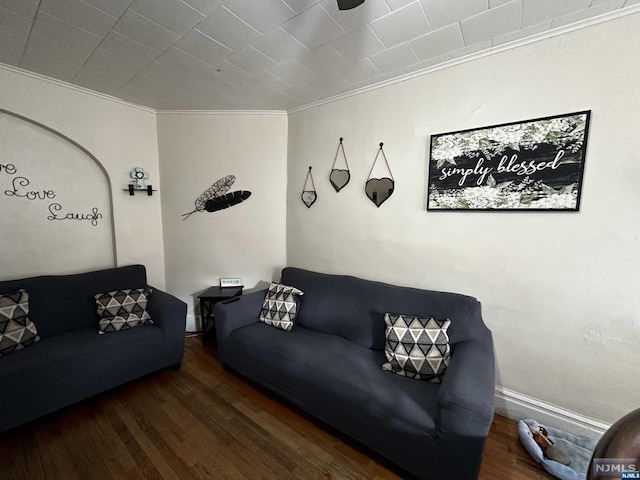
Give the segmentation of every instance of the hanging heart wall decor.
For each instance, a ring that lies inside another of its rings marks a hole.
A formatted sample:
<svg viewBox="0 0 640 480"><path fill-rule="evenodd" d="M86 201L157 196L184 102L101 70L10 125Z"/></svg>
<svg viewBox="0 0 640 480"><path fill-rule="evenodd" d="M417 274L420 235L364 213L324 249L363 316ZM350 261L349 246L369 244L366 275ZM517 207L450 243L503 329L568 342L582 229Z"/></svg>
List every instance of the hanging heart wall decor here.
<svg viewBox="0 0 640 480"><path fill-rule="evenodd" d="M379 145L380 147L370 171L368 179L365 184L365 192L368 198L379 208L393 193L395 186L394 178L387 159L383 149L383 145L382 141ZM370 178L374 168L374 166L381 152L385 161L390 177L374 178Z"/></svg>
<svg viewBox="0 0 640 480"><path fill-rule="evenodd" d="M343 143L343 139L341 136L339 140L339 145L336 154L333 165L330 175L330 182L336 191L337 193L345 186L349 183L350 179L350 174L348 162L346 156L344 149ZM336 169L336 164L340 152L341 152L347 169Z"/></svg>
<svg viewBox="0 0 640 480"><path fill-rule="evenodd" d="M317 194L315 188L314 180L311 172L312 168L310 165L301 196L303 202L309 209L317 199ZM310 183L311 187L310 189L308 185Z"/></svg>

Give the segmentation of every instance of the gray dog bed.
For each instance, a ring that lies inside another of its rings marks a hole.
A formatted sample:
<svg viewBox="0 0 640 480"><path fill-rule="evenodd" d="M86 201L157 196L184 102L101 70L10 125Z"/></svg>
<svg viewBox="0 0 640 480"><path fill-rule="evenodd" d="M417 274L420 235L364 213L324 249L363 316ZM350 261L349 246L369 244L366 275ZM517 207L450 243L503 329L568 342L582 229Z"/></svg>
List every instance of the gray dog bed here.
<svg viewBox="0 0 640 480"><path fill-rule="evenodd" d="M519 436L523 445L532 458L548 472L561 480L585 480L588 468L592 454L599 440L568 433L545 425L541 425L547 430L549 439L558 447L568 454L571 459L570 465L564 465L545 457L540 447L535 442L529 426L539 424L534 419L519 420L518 427Z"/></svg>

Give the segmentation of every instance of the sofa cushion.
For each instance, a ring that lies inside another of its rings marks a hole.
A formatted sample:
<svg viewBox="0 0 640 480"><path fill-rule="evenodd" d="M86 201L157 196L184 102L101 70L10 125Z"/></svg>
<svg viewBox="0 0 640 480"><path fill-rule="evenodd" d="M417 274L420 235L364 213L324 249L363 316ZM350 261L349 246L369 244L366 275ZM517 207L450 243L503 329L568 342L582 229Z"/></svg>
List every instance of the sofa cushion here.
<svg viewBox="0 0 640 480"><path fill-rule="evenodd" d="M261 311L259 317L260 321L264 323L286 331L291 331L298 312L298 297L304 293L297 288L272 282L265 295Z"/></svg>
<svg viewBox="0 0 640 480"><path fill-rule="evenodd" d="M16 280L0 281L0 294L14 292L20 289L26 289L29 293L29 317L37 325L39 337L45 338L75 329L88 328L93 328L95 333L96 316L95 303L93 296L96 292L105 292L119 289L147 287L146 272L144 265L133 265L122 267L71 275L62 275L42 276Z"/></svg>
<svg viewBox="0 0 640 480"><path fill-rule="evenodd" d="M385 353L363 347L339 336L312 331L298 325L289 333L258 322L233 331L226 341L227 362L242 374L266 386L327 422L358 438L364 438L387 428L426 435L435 442L435 420L437 413L437 394L439 385L428 382L419 382L383 371L380 367Z"/></svg>
<svg viewBox="0 0 640 480"><path fill-rule="evenodd" d="M21 290L8 294L0 295L0 356L6 355L30 345L40 340L35 324L29 318L29 293L25 290Z"/></svg>
<svg viewBox="0 0 640 480"><path fill-rule="evenodd" d="M477 322L475 314L480 304L474 297L463 295L396 286L349 276L317 273L297 268L288 267L282 270L282 283L294 286L306 292L295 324L317 331L339 335L365 347L383 351L385 327L383 317L386 312L400 312L421 317L428 316L451 319L452 323L448 333L452 345L469 338L481 335L485 327L481 322Z"/></svg>
<svg viewBox="0 0 640 480"><path fill-rule="evenodd" d="M441 378L444 374L449 363L451 352L447 331L451 323L450 319L442 320L437 320L433 318L423 318L412 316L387 314L383 317L386 325L385 334L385 354L388 361L382 365L382 369L404 376L420 380L426 380L436 383L441 383Z"/></svg>
<svg viewBox="0 0 640 480"><path fill-rule="evenodd" d="M154 324L147 310L148 297L152 291L149 287L142 289L127 289L95 294L94 296L97 306L97 313L100 318L99 323L99 333L113 332L131 328L146 324Z"/></svg>

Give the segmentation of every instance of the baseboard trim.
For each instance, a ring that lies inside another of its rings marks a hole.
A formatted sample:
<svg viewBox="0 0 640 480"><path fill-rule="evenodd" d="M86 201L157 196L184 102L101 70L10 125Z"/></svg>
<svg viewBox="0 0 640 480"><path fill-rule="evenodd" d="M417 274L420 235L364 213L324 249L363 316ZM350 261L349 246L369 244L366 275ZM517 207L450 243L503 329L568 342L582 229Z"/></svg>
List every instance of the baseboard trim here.
<svg viewBox="0 0 640 480"><path fill-rule="evenodd" d="M499 414L515 420L520 420L526 418L532 418L544 425L552 426L571 433L593 437L601 436L611 425L543 401L502 387L496 387L495 402L495 411Z"/></svg>

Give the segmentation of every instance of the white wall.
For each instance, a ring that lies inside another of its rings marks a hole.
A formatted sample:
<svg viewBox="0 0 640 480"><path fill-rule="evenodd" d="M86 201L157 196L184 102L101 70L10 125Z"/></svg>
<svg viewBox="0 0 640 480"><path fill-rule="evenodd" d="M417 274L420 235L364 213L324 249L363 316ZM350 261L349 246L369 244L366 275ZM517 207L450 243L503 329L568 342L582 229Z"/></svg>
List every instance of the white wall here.
<svg viewBox="0 0 640 480"><path fill-rule="evenodd" d="M246 291L265 286L265 282L279 278L279 273L286 261L287 117L281 114L236 114L232 115L214 114L158 114L158 131L161 175L164 187L162 208L168 290L188 303L187 331L193 331L199 328L194 318L197 296L210 286L219 284L219 279L229 277L242 279ZM182 214L193 210L195 200L216 181L228 175L236 175L236 180L230 191L249 190L253 194L246 201L230 208L216 212L198 212L183 221Z"/></svg>
<svg viewBox="0 0 640 480"><path fill-rule="evenodd" d="M165 275L161 218L161 186L159 182L156 118L155 114L94 95L0 67L0 108L22 115L48 126L77 142L96 156L105 168L111 181L113 196L117 261L119 265L138 263L146 264L149 282L159 288L165 288ZM149 172L151 183L160 190L151 197L138 195L132 198L122 190L130 181L129 175L132 167L142 167ZM80 263L67 266L69 271L86 271L92 267ZM11 218L1 218L1 228L12 228ZM70 235L64 248L68 248L76 240ZM43 264L43 270L49 273L48 266ZM50 255L57 254L55 245ZM24 252L28 252L30 245L25 245Z"/></svg>
<svg viewBox="0 0 640 480"><path fill-rule="evenodd" d="M328 272L343 273L418 287L467 293L482 300L485 320L494 333L498 385L593 418L611 422L637 406L640 395L640 351L640 222L637 217L640 206L640 155L636 144L639 129L640 15L633 15L451 67L415 79L289 115L289 138L287 242L288 265ZM592 112L580 213L450 213L425 211L429 135L588 109ZM378 209L364 195L364 184L379 142L383 142L397 185L392 197ZM337 195L327 180L339 136L343 136L352 174L351 183ZM308 166L313 165L319 200L308 210L299 199Z"/></svg>

